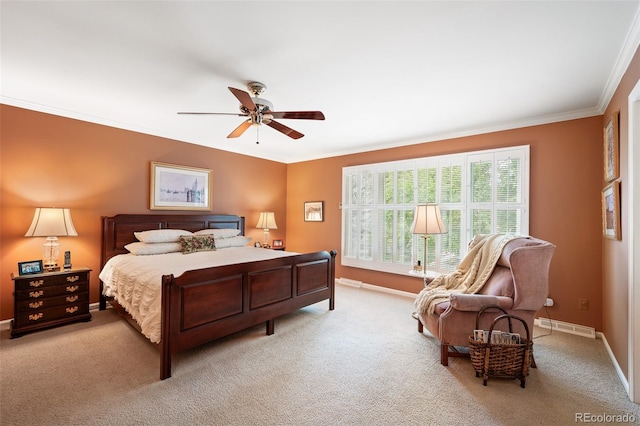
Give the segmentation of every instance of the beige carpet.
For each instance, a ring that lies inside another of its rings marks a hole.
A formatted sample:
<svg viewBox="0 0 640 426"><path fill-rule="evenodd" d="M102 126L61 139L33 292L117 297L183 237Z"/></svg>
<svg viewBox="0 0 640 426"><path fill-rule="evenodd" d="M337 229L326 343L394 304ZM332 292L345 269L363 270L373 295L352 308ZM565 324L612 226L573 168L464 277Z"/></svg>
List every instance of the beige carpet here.
<svg viewBox="0 0 640 426"><path fill-rule="evenodd" d="M338 285L335 312L328 311L328 302L319 303L276 321L276 334L266 337L263 325L179 355L174 360L172 379L159 381L159 354L153 346L111 310L95 313L92 321L34 333L10 341L8 330L2 329L0 344L0 424L5 425L427 425L431 424L502 425L575 424L576 412L594 415L633 415L640 423L640 407L630 402L600 341L556 332L536 339L534 345L538 369L533 369L524 390L515 379L490 379L486 388L476 376L468 359L451 359L449 367L440 366L438 342L427 334L418 334L415 320L411 316L413 299ZM547 334L549 330L535 329L535 335Z"/></svg>

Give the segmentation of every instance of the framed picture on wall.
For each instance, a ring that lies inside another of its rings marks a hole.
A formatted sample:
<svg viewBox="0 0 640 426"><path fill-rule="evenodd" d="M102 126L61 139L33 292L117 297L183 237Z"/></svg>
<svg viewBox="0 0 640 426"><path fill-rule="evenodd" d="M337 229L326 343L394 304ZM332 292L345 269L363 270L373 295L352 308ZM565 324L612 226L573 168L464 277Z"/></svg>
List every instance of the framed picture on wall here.
<svg viewBox="0 0 640 426"><path fill-rule="evenodd" d="M155 210L212 210L212 170L206 169L155 162L151 162L150 209Z"/></svg>
<svg viewBox="0 0 640 426"><path fill-rule="evenodd" d="M603 232L604 236L611 239L620 240L621 238L620 215L620 181L615 181L603 188L602 195L603 223Z"/></svg>
<svg viewBox="0 0 640 426"><path fill-rule="evenodd" d="M304 202L304 221L309 222L323 222L323 201L314 201L310 202Z"/></svg>
<svg viewBox="0 0 640 426"><path fill-rule="evenodd" d="M604 128L604 172L605 182L611 181L619 177L619 111L617 111L612 114Z"/></svg>

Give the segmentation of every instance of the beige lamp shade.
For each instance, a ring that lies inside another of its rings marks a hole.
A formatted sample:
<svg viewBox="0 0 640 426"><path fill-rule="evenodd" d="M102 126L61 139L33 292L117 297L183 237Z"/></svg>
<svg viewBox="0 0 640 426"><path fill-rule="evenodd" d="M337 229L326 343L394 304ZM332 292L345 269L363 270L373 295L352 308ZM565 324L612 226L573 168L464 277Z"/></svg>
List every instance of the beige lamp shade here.
<svg viewBox="0 0 640 426"><path fill-rule="evenodd" d="M277 229L277 224L276 224L274 212L261 212L259 218L256 228L262 229L264 230Z"/></svg>
<svg viewBox="0 0 640 426"><path fill-rule="evenodd" d="M436 204L426 204L417 206L414 215L414 220L410 228L411 233L425 235L447 233L446 228L442 220L439 206Z"/></svg>
<svg viewBox="0 0 640 426"><path fill-rule="evenodd" d="M36 208L31 225L25 236L28 237L42 237L65 236L76 236L78 235L75 229L71 218L70 209L66 208Z"/></svg>

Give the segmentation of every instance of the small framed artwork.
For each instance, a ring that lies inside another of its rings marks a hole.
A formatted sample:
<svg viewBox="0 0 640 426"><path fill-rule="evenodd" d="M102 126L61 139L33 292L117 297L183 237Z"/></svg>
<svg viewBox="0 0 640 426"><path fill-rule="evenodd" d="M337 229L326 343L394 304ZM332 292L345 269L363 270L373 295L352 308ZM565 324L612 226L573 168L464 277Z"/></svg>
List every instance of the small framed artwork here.
<svg viewBox="0 0 640 426"><path fill-rule="evenodd" d="M38 274L43 272L43 260L31 260L33 261L18 262L18 269L19 275Z"/></svg>
<svg viewBox="0 0 640 426"><path fill-rule="evenodd" d="M620 213L620 181L615 181L603 188L602 195L603 223L603 233L605 237L616 240L621 240Z"/></svg>
<svg viewBox="0 0 640 426"><path fill-rule="evenodd" d="M314 201L310 202L304 202L304 221L309 222L323 222L323 201Z"/></svg>
<svg viewBox="0 0 640 426"><path fill-rule="evenodd" d="M609 182L619 177L619 111L617 111L612 114L604 128L604 172L605 182Z"/></svg>
<svg viewBox="0 0 640 426"><path fill-rule="evenodd" d="M150 210L212 210L212 170L185 166L174 165L156 162L151 162L150 199Z"/></svg>
<svg viewBox="0 0 640 426"><path fill-rule="evenodd" d="M283 241L284 240L278 239L274 239L273 242L273 248L280 248L284 246Z"/></svg>

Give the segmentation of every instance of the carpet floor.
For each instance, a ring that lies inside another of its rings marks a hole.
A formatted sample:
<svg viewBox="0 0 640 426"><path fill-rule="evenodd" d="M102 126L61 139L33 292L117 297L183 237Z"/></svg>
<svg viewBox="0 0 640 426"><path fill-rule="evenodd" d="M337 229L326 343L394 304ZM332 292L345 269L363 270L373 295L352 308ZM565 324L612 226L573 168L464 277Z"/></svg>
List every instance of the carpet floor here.
<svg viewBox="0 0 640 426"><path fill-rule="evenodd" d="M11 339L6 326L0 333L0 425L418 425L441 424L472 425L569 425L591 416L626 416L640 423L640 406L630 402L601 341L535 328L534 350L538 369L532 369L524 390L517 379L491 379L485 387L467 358L451 359L449 367L440 366L438 341L427 333L418 334L416 320L412 318L413 299L370 290L337 285L336 310L328 311L328 301L318 303L276 320L275 335L266 336L264 324L174 356L172 378L159 381L159 353L155 347L110 309L93 313L92 322L72 324Z"/></svg>

